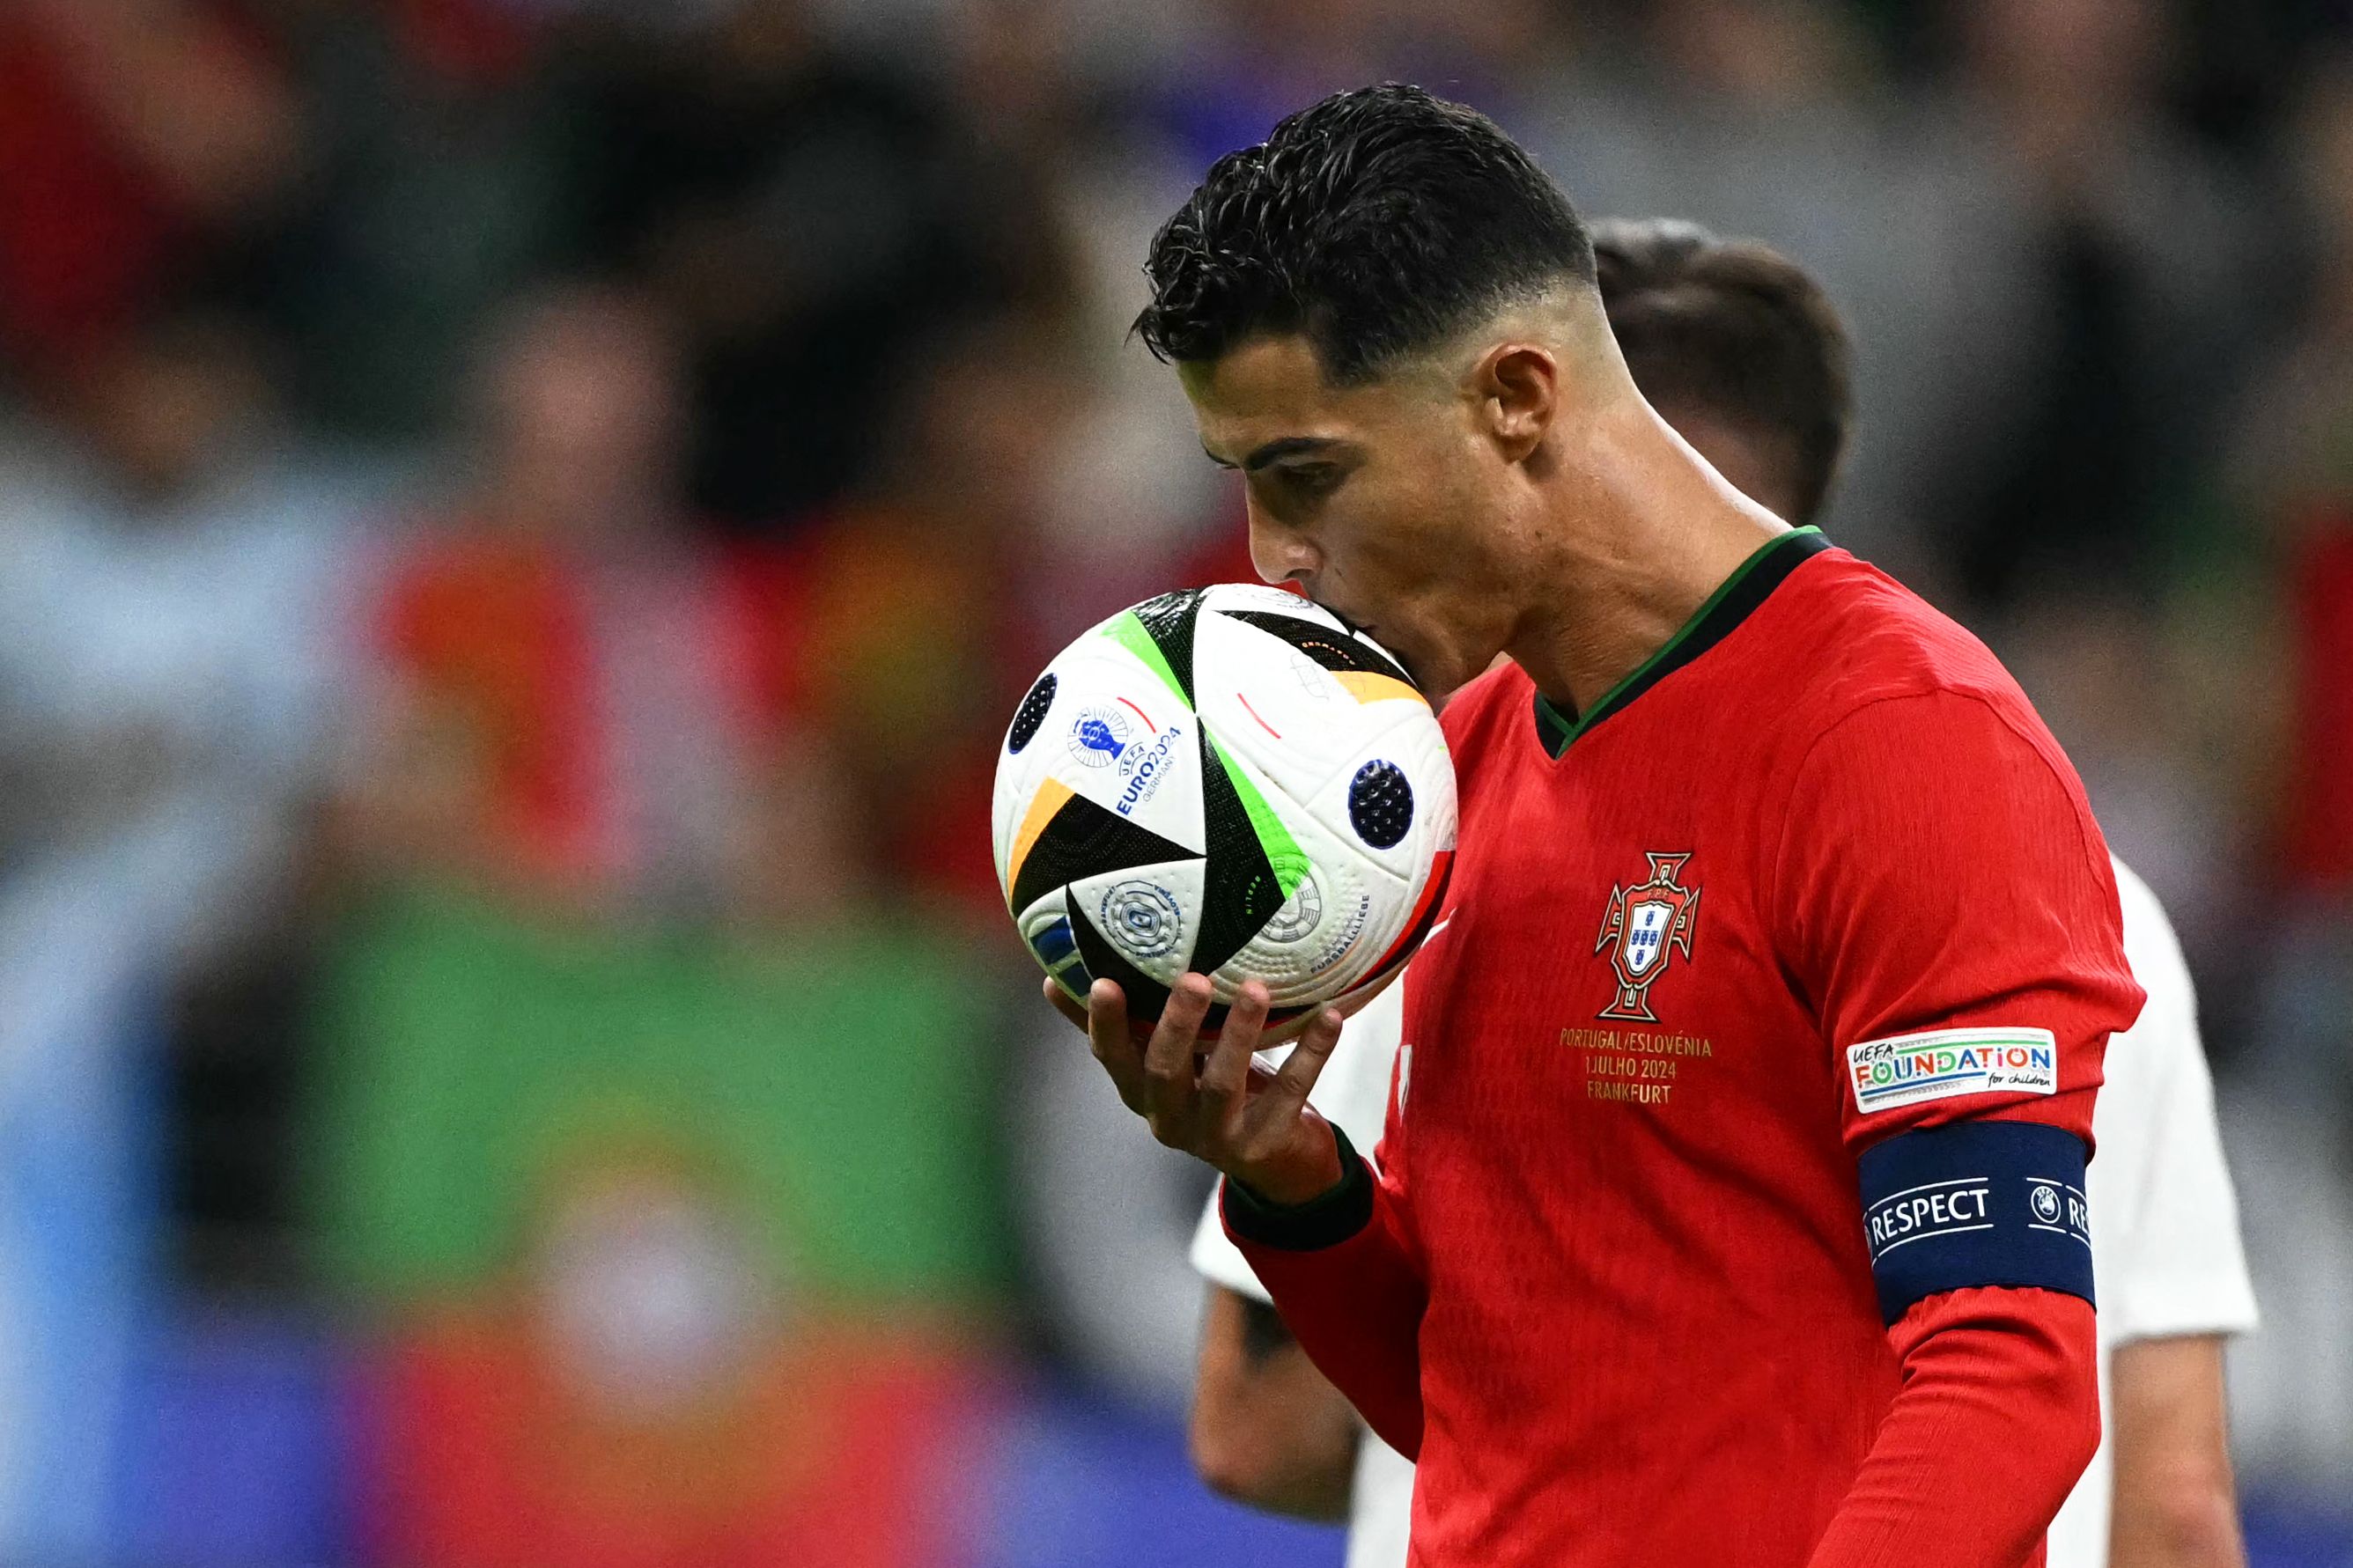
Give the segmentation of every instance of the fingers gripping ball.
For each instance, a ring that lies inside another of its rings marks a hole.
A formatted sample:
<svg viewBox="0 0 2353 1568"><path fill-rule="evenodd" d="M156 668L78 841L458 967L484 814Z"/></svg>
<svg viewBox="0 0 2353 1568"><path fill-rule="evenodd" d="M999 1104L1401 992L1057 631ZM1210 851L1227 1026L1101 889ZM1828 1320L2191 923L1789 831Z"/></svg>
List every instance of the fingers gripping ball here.
<svg viewBox="0 0 2353 1568"><path fill-rule="evenodd" d="M1204 1033L1213 1036L1240 985L1256 978L1271 994L1270 1040L1293 1035L1316 1006L1356 1003L1394 975L1428 930L1442 898L1456 836L1455 779L1442 734L1429 704L1389 655L1309 601L1270 587L1228 584L1159 595L1103 622L1059 654L1018 704L1000 752L992 814L996 868L1020 936L1047 972L1075 999L1098 977L1118 981L1138 1022L1157 1018L1173 983L1188 970L1209 975L1215 998Z"/></svg>

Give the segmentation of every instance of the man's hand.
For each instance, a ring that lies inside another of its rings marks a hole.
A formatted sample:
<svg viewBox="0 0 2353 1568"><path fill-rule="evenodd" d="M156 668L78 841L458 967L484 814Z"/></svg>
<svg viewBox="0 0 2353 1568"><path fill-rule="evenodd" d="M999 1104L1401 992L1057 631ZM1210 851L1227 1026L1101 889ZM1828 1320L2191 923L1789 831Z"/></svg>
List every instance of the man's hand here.
<svg viewBox="0 0 2353 1568"><path fill-rule="evenodd" d="M1088 1033L1093 1054L1113 1079L1125 1105L1146 1120L1158 1142L1202 1160L1268 1203L1289 1205L1305 1203L1338 1186L1344 1174L1331 1127L1305 1100L1340 1035L1342 1016L1324 1007L1313 1017L1279 1070L1270 1072L1252 1062L1269 1012L1269 993L1258 981L1245 983L1230 1006L1219 1037L1203 1057L1199 1031L1213 997L1208 977L1189 973L1178 980L1147 1043L1136 1045L1121 988L1112 980L1095 980L1083 1010L1050 978L1044 984L1049 1002Z"/></svg>

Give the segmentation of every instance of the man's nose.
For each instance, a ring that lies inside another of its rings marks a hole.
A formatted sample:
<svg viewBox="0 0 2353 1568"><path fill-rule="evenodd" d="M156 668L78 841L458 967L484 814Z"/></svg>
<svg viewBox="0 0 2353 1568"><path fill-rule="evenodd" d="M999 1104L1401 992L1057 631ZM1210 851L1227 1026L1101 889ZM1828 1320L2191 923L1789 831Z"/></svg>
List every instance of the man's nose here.
<svg viewBox="0 0 2353 1568"><path fill-rule="evenodd" d="M1254 499L1248 503L1249 542L1253 566L1263 581L1271 584L1308 581L1320 563L1319 553L1298 531L1267 521Z"/></svg>

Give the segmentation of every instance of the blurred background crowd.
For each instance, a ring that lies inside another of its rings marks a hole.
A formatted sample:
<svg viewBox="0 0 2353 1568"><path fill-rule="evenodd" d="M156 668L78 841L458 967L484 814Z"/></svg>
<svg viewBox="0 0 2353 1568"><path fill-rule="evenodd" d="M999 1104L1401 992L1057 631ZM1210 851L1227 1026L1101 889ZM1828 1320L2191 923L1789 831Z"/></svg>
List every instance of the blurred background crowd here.
<svg viewBox="0 0 2353 1568"><path fill-rule="evenodd" d="M2259 1563L2353 1563L2353 8L2331 0L6 0L0 4L0 1560L14 1563L465 1568L1337 1563L1334 1532L1255 1520L1198 1489L1179 1436L1200 1291L1181 1254L1204 1183L1136 1131L1034 985L993 889L985 824L996 741L1036 667L1092 619L1175 583L1248 576L1237 496L1201 458L1175 380L1127 338L1145 239L1209 161L1329 89L1399 76L1487 108L1596 216L1680 216L1774 243L1822 277L1856 334L1861 429L1826 531L1921 588L2007 657L2077 761L2114 843L2168 902L2196 971L2266 1325L2232 1353L2234 1417Z"/></svg>

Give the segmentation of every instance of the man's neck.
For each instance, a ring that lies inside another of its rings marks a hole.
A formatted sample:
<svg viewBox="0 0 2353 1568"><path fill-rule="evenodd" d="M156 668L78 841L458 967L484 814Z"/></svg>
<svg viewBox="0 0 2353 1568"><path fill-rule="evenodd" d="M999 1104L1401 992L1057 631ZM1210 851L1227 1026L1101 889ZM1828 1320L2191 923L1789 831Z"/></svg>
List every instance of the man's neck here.
<svg viewBox="0 0 2353 1568"><path fill-rule="evenodd" d="M1787 525L1725 483L1646 406L1631 403L1595 421L1572 460L1562 465L1563 479L1528 579L1535 586L1506 651L1526 670L1542 696L1566 714L1584 713L1667 644L1718 587Z"/></svg>

